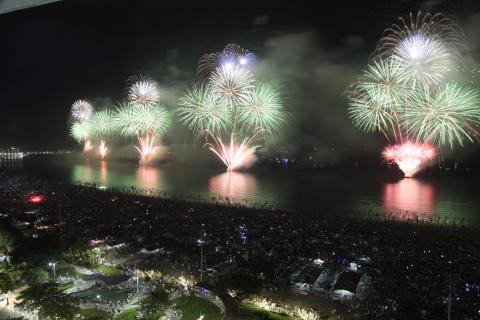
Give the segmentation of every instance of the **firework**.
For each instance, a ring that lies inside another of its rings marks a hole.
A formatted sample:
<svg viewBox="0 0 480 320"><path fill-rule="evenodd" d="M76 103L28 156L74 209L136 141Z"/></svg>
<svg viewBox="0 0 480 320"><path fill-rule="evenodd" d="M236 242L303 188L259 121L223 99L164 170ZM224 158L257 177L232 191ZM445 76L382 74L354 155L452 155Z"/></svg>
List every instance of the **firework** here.
<svg viewBox="0 0 480 320"><path fill-rule="evenodd" d="M244 140L242 143L238 144L235 141L233 133L230 138L230 143L227 145L223 143L220 137L210 134L213 142L206 143L205 146L217 156L225 165L228 171L233 171L247 167L254 160L254 156L255 150L260 146L249 146L254 137Z"/></svg>
<svg viewBox="0 0 480 320"><path fill-rule="evenodd" d="M126 137L137 137L139 145L134 147L140 153L140 163L147 163L157 148L156 143L159 137L165 133L170 123L170 118L168 113L161 105L154 105L149 107L137 106L127 103L118 107L114 115L113 124L119 134Z"/></svg>
<svg viewBox="0 0 480 320"><path fill-rule="evenodd" d="M418 12L417 15L410 14L408 18L398 17L398 23L393 24L390 28L385 29L384 34L377 44L377 47L373 54L375 56L390 56L402 42L406 39L418 36L431 39L439 42L448 48L448 52L456 59L460 59L461 52L465 47L465 36L462 30L455 21L440 13L435 14Z"/></svg>
<svg viewBox="0 0 480 320"><path fill-rule="evenodd" d="M232 111L228 108L224 108L222 104L216 99L208 85L203 84L199 86L193 86L193 88L187 91L185 95L180 99L179 118L193 133L198 134L205 130L217 133L221 133L227 128L231 121L230 112Z"/></svg>
<svg viewBox="0 0 480 320"><path fill-rule="evenodd" d="M230 62L226 62L217 68L214 73L211 74L210 81L211 89L213 93L221 103L231 107L237 106L243 102L249 93L254 87L254 78L252 73L247 69L236 63Z"/></svg>
<svg viewBox="0 0 480 320"><path fill-rule="evenodd" d="M224 49L220 52L211 53L203 55L200 59L198 65L197 72L197 76L201 77L210 75L218 66L227 63L237 63L243 66L247 66L253 62L255 58L254 54L234 43L226 45Z"/></svg>
<svg viewBox="0 0 480 320"><path fill-rule="evenodd" d="M285 115L279 94L274 88L269 85L264 83L261 83L256 85L254 89L247 94L238 110L238 119L246 128L255 130L259 128L270 130L276 129L280 127L285 117Z"/></svg>
<svg viewBox="0 0 480 320"><path fill-rule="evenodd" d="M180 99L179 118L188 129L198 136L206 137L207 142L204 146L222 161L228 170L237 170L248 166L255 160L255 152L261 145L251 145L265 133L269 133L280 128L286 116L279 94L275 89L266 83L256 82L254 75L248 68L249 64L254 60L254 55L235 44L229 44L222 52L204 55L200 60L197 74L210 73L205 82L195 85ZM228 139L222 139L225 135Z"/></svg>
<svg viewBox="0 0 480 320"><path fill-rule="evenodd" d="M452 62L451 55L448 51L446 46L440 41L430 37L420 34L416 34L403 39L395 48L393 52L393 56L399 67L406 71L405 75L402 80L406 83L410 83L413 88L418 84L426 86L437 85L443 81L446 75L452 68Z"/></svg>
<svg viewBox="0 0 480 320"><path fill-rule="evenodd" d="M146 107L151 106L157 103L159 98L159 95L156 83L154 81L147 79L143 79L133 83L130 87L128 91L128 98L131 103L135 105L142 106Z"/></svg>
<svg viewBox="0 0 480 320"><path fill-rule="evenodd" d="M108 146L107 148L105 140L102 139L100 142L99 147L99 153L103 161L103 159L105 159L108 149Z"/></svg>
<svg viewBox="0 0 480 320"><path fill-rule="evenodd" d="M416 96L415 102L410 110L406 115L406 119L409 124L409 133L414 136L419 140L425 141L437 144L443 146L448 144L451 148L456 143L463 145L465 140L473 141L473 137L478 137L479 133L476 129L480 123L480 97L477 91L455 83L446 83L433 93L427 90L420 91Z"/></svg>
<svg viewBox="0 0 480 320"><path fill-rule="evenodd" d="M478 126L480 122L480 96L475 90L466 88L458 84L447 82L449 73L461 59L461 53L464 47L464 36L462 30L450 19L440 14L418 14L415 18L411 14L409 21L400 17L400 23L386 29L384 36L379 42L372 59L361 77L348 91L349 114L355 126L367 132L380 131L390 143L391 138L396 143L384 149L383 156L390 163L396 163L407 176L411 176L421 169L426 162L435 156L435 149L430 143L441 146L458 144L463 145L464 141L479 137Z"/></svg>
<svg viewBox="0 0 480 320"><path fill-rule="evenodd" d="M90 139L92 136L92 127L90 122L88 121L77 121L72 124L70 128L70 136L75 140L80 143L84 142L84 150L85 152L90 151L93 147L91 143Z"/></svg>
<svg viewBox="0 0 480 320"><path fill-rule="evenodd" d="M435 148L427 143L420 144L411 142L407 142L403 144L386 146L382 153L384 159L389 163L396 163L400 169L404 172L405 177L411 177L417 173L426 163L435 157Z"/></svg>
<svg viewBox="0 0 480 320"><path fill-rule="evenodd" d="M80 121L88 120L91 116L93 112L93 108L91 104L87 101L83 100L77 100L72 104L71 109L71 114L74 119Z"/></svg>

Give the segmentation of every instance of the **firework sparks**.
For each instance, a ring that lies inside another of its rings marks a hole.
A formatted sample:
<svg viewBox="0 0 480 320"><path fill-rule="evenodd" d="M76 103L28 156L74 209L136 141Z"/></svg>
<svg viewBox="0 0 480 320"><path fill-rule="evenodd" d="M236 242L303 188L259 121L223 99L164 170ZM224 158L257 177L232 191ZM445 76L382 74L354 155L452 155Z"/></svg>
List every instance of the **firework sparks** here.
<svg viewBox="0 0 480 320"><path fill-rule="evenodd" d="M427 37L421 34L416 34L402 40L394 50L393 56L399 67L407 71L403 78L404 82L409 83L414 87L418 84L429 86L439 84L444 80L446 75L452 68L452 61L451 56L446 47L443 43L436 39Z"/></svg>
<svg viewBox="0 0 480 320"><path fill-rule="evenodd" d="M108 146L107 148L105 140L102 139L100 142L99 147L99 153L103 161L103 159L105 159L108 149Z"/></svg>
<svg viewBox="0 0 480 320"><path fill-rule="evenodd" d="M415 17L411 15L409 21L400 17L400 23L386 29L384 36L379 42L372 59L358 82L351 86L348 92L349 114L355 126L367 132L379 131L389 140L395 141L394 145L388 146L383 152L384 159L390 163L396 163L407 177L413 175L435 156L435 149L430 143L440 146L459 144L463 145L464 141L480 137L478 126L480 122L480 97L477 91L447 81L448 74L461 59L461 51L465 47L463 31L451 20L440 14L419 14Z"/></svg>
<svg viewBox="0 0 480 320"><path fill-rule="evenodd" d="M71 114L74 119L80 121L88 120L91 116L93 112L93 108L91 104L87 101L83 100L77 100L72 104L71 109Z"/></svg>
<svg viewBox="0 0 480 320"><path fill-rule="evenodd" d="M114 128L112 124L113 117L113 113L109 110L104 110L99 112L95 112L91 118L90 121L92 129L93 135L96 139L100 139L99 149L99 153L102 159L105 159L107 152L108 148L106 144L106 138L110 136L113 132Z"/></svg>
<svg viewBox="0 0 480 320"><path fill-rule="evenodd" d="M92 129L91 125L89 121L77 121L79 122L74 122L70 128L70 136L75 140L80 143L84 142L84 152L87 152L93 149L92 143L91 143L90 139L92 135Z"/></svg>
<svg viewBox="0 0 480 320"><path fill-rule="evenodd" d="M113 124L114 128L123 136L128 137L137 137L138 145L134 148L139 152L140 158L140 163L146 163L152 159L152 155L157 148L156 143L159 137L165 133L170 123L170 117L167 111L162 106L156 105L148 107L144 107L134 106L130 104L125 104L119 107L118 107L114 115Z"/></svg>
<svg viewBox="0 0 480 320"><path fill-rule="evenodd" d="M255 86L255 88L247 94L241 106L238 111L238 117L240 122L249 129L253 129L262 128L268 130L278 129L284 121L285 115L279 94L274 88L267 84L260 83Z"/></svg>
<svg viewBox="0 0 480 320"><path fill-rule="evenodd" d="M128 97L129 101L135 105L144 106L144 107L151 106L157 103L159 98L159 95L156 83L153 81L146 79L142 79L144 80L137 81L130 86L128 93Z"/></svg>
<svg viewBox="0 0 480 320"><path fill-rule="evenodd" d="M420 36L440 42L448 48L448 52L456 59L460 59L461 55L461 51L465 48L465 36L463 31L456 22L440 13L435 14L418 12L417 15L410 14L408 18L399 17L398 22L384 30L384 35L379 41L376 49L373 54L375 56L390 56L405 39L411 38L416 36Z"/></svg>
<svg viewBox="0 0 480 320"><path fill-rule="evenodd" d="M230 139L230 143L227 145L223 143L220 137L216 137L211 133L209 133L212 139L213 143L206 143L205 146L217 156L225 165L228 171L233 171L247 167L254 159L255 150L259 147L257 146L250 146L251 141L255 138L253 136L239 144L236 143L233 134L231 135Z"/></svg>
<svg viewBox="0 0 480 320"><path fill-rule="evenodd" d="M382 153L384 159L389 163L396 163L406 177L411 177L417 173L426 163L434 158L436 153L434 147L426 143L422 144L407 142L403 144L386 146Z"/></svg>
<svg viewBox="0 0 480 320"><path fill-rule="evenodd" d="M245 68L235 63L230 62L226 62L216 69L216 70L210 77L210 84L213 93L221 103L228 105L231 108L240 104L244 101L248 94L254 87L254 78L252 73Z"/></svg>
<svg viewBox="0 0 480 320"><path fill-rule="evenodd" d="M473 141L474 136L478 138L480 134L476 128L480 123L480 96L477 91L455 83L446 83L439 88L432 94L427 90L420 91L415 97L416 99L410 111L406 114L406 118L409 124L409 130L412 135L424 141L435 143L443 146L448 144L451 148L456 143L463 145L464 140Z"/></svg>
<svg viewBox="0 0 480 320"><path fill-rule="evenodd" d="M207 142L204 146L216 155L225 165L228 171L246 168L255 160L255 152L261 145L251 145L258 138L261 133L270 133L274 130L279 129L286 116L279 94L274 88L266 83L257 82L253 74L247 67L254 59L254 55L234 44L230 44L220 53L207 54L200 59L197 74L211 72L207 80L187 91L180 100L179 117L185 126L195 134L206 138ZM225 135L228 139L222 139ZM224 140L229 141L225 145Z"/></svg>

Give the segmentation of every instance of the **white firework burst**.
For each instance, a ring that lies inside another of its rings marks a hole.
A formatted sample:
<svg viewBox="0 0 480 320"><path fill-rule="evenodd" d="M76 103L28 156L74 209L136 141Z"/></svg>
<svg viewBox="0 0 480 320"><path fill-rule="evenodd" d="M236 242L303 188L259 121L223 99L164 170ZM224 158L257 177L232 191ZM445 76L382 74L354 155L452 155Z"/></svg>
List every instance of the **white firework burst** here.
<svg viewBox="0 0 480 320"><path fill-rule="evenodd" d="M88 120L91 116L93 112L93 108L91 104L87 101L79 99L74 102L71 107L71 114L74 119L82 121L83 120Z"/></svg>
<svg viewBox="0 0 480 320"><path fill-rule="evenodd" d="M158 102L159 96L158 89L156 83L152 81L148 80L141 80L132 84L128 92L128 97L129 101L135 105L145 106L149 106L153 105Z"/></svg>
<svg viewBox="0 0 480 320"><path fill-rule="evenodd" d="M413 86L420 84L428 86L433 85L437 85L444 80L446 75L452 68L452 58L446 46L439 40L420 34L415 34L402 40L394 50L393 55L394 60L398 63L399 67L404 69L406 76L402 81L412 83Z"/></svg>
<svg viewBox="0 0 480 320"><path fill-rule="evenodd" d="M219 67L210 75L210 84L214 95L218 98L220 102L230 107L237 106L242 103L249 93L250 91L254 89L254 76L249 70L232 62L226 62Z"/></svg>

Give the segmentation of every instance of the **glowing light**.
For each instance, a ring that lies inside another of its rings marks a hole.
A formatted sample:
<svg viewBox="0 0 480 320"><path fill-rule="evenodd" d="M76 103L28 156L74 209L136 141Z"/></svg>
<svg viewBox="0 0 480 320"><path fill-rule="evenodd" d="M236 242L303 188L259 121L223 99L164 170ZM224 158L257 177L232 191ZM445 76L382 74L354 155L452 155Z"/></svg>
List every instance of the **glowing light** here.
<svg viewBox="0 0 480 320"><path fill-rule="evenodd" d="M210 143L206 143L205 146L217 156L225 165L228 171L241 169L248 167L255 159L254 154L258 146L249 146L250 142L254 139L254 137L257 133L253 136L239 144L236 143L233 134L232 134L230 138L230 142L227 146L222 142L221 138L214 135L210 132L210 136L214 142Z"/></svg>
<svg viewBox="0 0 480 320"><path fill-rule="evenodd" d="M92 150L93 148L93 146L90 140L85 140L84 144L84 148L83 150L84 152L88 152Z"/></svg>
<svg viewBox="0 0 480 320"><path fill-rule="evenodd" d="M71 109L71 113L72 117L76 120L81 120L79 121L87 120L89 119L93 112L93 108L91 104L87 101L83 100L77 100L72 104Z"/></svg>
<svg viewBox="0 0 480 320"><path fill-rule="evenodd" d="M106 142L103 140L100 141L99 149L99 153L102 159L104 159L106 156L108 148L106 145Z"/></svg>
<svg viewBox="0 0 480 320"><path fill-rule="evenodd" d="M208 184L209 192L213 195L218 195L224 198L228 198L228 200L239 204L243 200L253 200L251 199L245 199L245 197L250 197L247 195L254 195L256 187L256 180L254 176L250 174L245 172L227 171L213 177L209 180Z"/></svg>
<svg viewBox="0 0 480 320"><path fill-rule="evenodd" d="M28 198L28 202L36 204L40 203L44 201L44 197L41 195L33 195Z"/></svg>
<svg viewBox="0 0 480 320"><path fill-rule="evenodd" d="M411 217L405 213L409 212L423 213L423 216L429 218L433 212L434 196L435 192L434 187L430 183L422 182L416 179L401 179L400 181L393 183L386 183L383 187L383 207L386 214L401 219L407 219Z"/></svg>
<svg viewBox="0 0 480 320"><path fill-rule="evenodd" d="M446 47L439 41L421 34L416 34L402 40L394 50L393 56L399 67L404 69L406 73L402 80L414 86L418 83L424 85L436 85L444 80L446 73L452 69L452 63L450 55Z"/></svg>
<svg viewBox="0 0 480 320"><path fill-rule="evenodd" d="M422 144L407 142L400 145L392 145L388 146L383 150L382 154L385 160L389 163L396 163L403 172L406 177L411 177L417 173L425 164L427 162L435 158L435 151L434 147L426 143Z"/></svg>

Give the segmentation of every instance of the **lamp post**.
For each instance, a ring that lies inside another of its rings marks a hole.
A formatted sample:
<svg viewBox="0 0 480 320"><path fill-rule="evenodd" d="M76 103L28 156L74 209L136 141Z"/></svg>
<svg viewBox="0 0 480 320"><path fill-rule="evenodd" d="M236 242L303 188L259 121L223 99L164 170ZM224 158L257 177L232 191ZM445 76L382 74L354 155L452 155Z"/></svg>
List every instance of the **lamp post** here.
<svg viewBox="0 0 480 320"><path fill-rule="evenodd" d="M200 278L201 281L199 282L203 282L203 264L204 260L203 255L203 248L204 240L202 239L197 240L197 241L200 245Z"/></svg>
<svg viewBox="0 0 480 320"><path fill-rule="evenodd" d="M56 262L49 262L48 264L53 270L53 277L56 278Z"/></svg>

